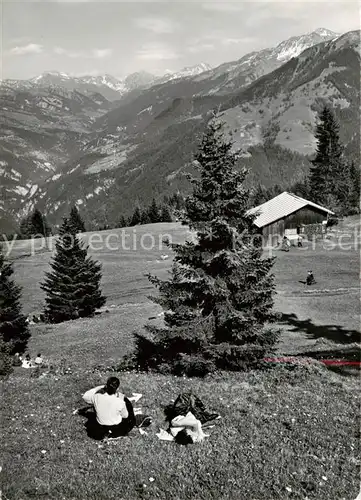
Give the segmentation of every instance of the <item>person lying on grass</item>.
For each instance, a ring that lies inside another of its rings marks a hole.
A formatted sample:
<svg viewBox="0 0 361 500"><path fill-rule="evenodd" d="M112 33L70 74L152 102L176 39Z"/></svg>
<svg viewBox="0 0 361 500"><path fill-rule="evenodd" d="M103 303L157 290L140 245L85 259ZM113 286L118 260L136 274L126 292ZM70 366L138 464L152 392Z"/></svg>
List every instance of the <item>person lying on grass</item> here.
<svg viewBox="0 0 361 500"><path fill-rule="evenodd" d="M196 419L200 421L202 425L206 424L206 423L220 418L220 415L218 413L210 412L208 411L202 401L195 395L190 392L186 392L180 394L177 398L174 403L170 404L165 407L164 412L166 417L166 421L169 423L177 417L182 416L186 416L190 412L194 415Z"/></svg>
<svg viewBox="0 0 361 500"><path fill-rule="evenodd" d="M136 424L136 420L133 407L130 401L121 393L117 391L121 383L117 377L110 377L107 381L105 385L99 386L89 390L83 396L83 400L94 407L95 413L95 419L89 422L88 429L90 437L100 440L106 438L116 438L127 435L133 428Z"/></svg>
<svg viewBox="0 0 361 500"><path fill-rule="evenodd" d="M219 414L207 411L202 401L196 396L191 393L184 393L179 395L174 404L168 405L165 409L166 420L169 424L168 433L161 429L157 435L159 439L169 441L174 441L179 444L184 444L184 445L201 442L204 438L210 436L203 432L202 425L207 424L209 422L220 418Z"/></svg>
<svg viewBox="0 0 361 500"><path fill-rule="evenodd" d="M176 443L185 445L189 444L196 443L203 441L205 437L209 437L209 435L205 434L202 429L202 425L200 421L196 419L194 415L190 411L184 416L180 415L171 420L171 425L169 431L172 436L173 436Z"/></svg>

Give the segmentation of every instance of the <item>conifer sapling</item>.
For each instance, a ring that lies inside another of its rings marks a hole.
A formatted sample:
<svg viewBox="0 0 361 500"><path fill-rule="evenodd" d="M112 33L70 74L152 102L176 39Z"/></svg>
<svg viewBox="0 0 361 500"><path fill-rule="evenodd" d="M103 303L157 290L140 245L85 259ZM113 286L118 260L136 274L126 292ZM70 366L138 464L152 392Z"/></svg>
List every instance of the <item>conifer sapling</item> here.
<svg viewBox="0 0 361 500"><path fill-rule="evenodd" d="M96 310L104 305L106 300L103 296L100 289L101 271L101 265L88 256L86 247L76 235L73 225L65 218L59 232L59 237L56 242L56 253L51 262L52 272L47 272L46 277L41 287L46 293L46 305L44 313L48 322L57 323L82 317L93 316Z"/></svg>
<svg viewBox="0 0 361 500"><path fill-rule="evenodd" d="M76 234L77 233L85 232L85 225L80 215L78 208L74 205L71 209L70 213L69 222L73 227Z"/></svg>

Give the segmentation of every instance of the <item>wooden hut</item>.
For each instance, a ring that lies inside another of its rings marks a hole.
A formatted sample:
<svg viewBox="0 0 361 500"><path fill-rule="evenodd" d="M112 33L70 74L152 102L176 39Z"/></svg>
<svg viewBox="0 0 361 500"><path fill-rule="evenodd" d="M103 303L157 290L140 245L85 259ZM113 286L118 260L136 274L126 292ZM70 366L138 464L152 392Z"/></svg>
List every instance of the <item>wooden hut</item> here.
<svg viewBox="0 0 361 500"><path fill-rule="evenodd" d="M287 236L291 239L304 232L305 226L317 224L324 225L330 215L335 215L332 211L326 208L288 192L284 192L261 205L251 209L249 212L257 215L254 223L259 229L264 239Z"/></svg>

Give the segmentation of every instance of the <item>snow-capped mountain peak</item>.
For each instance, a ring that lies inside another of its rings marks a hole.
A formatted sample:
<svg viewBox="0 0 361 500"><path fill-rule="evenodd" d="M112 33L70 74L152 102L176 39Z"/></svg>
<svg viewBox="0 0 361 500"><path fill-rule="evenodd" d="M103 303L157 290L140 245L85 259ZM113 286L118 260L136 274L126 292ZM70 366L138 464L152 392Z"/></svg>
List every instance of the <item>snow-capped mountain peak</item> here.
<svg viewBox="0 0 361 500"><path fill-rule="evenodd" d="M41 82L54 79L54 80L58 79L63 80L67 80L73 77L70 76L70 75L64 72L54 71L48 71L46 72L41 74L29 80L35 83L41 83Z"/></svg>
<svg viewBox="0 0 361 500"><path fill-rule="evenodd" d="M79 78L82 82L95 85L103 85L117 91L123 91L124 89L124 85L122 81L108 74L103 74L105 75L99 75L95 76L85 75Z"/></svg>
<svg viewBox="0 0 361 500"><path fill-rule="evenodd" d="M333 32L330 30L320 27L322 28L319 28L310 33L311 34L313 33L323 37L327 37L327 38L331 37L335 37L339 36L337 33Z"/></svg>
<svg viewBox="0 0 361 500"><path fill-rule="evenodd" d="M207 71L211 70L213 68L208 64L203 62L193 66L188 66L183 68L179 71L173 74L174 79L175 78L182 78L186 77L195 76Z"/></svg>
<svg viewBox="0 0 361 500"><path fill-rule="evenodd" d="M276 46L274 50L276 53L277 60L285 62L293 57L297 57L302 52L308 48L312 46L326 41L331 40L339 36L338 34L324 28L319 28L314 31L304 35L291 37L291 38L282 42Z"/></svg>
<svg viewBox="0 0 361 500"><path fill-rule="evenodd" d="M181 78L188 78L196 76L201 74L212 69L212 67L206 63L202 62L193 66L189 66L185 67L178 71L174 72L170 70L166 70L163 76L158 81L162 83L164 82Z"/></svg>

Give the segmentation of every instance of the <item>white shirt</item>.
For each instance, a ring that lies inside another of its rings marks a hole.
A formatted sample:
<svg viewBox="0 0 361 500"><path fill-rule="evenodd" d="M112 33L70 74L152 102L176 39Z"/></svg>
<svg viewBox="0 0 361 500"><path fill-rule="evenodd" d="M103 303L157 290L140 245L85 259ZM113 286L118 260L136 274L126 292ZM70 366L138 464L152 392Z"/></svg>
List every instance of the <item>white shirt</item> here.
<svg viewBox="0 0 361 500"><path fill-rule="evenodd" d="M102 385L87 391L83 396L83 400L87 403L93 405L96 413L97 422L101 425L111 426L121 424L122 419L128 417L128 412L125 403L123 394L119 393L112 395L107 394L105 391L100 391L105 387Z"/></svg>
<svg viewBox="0 0 361 500"><path fill-rule="evenodd" d="M184 416L180 415L174 418L171 422L170 434L174 437L181 431L185 429L187 430L187 434L190 435L194 443L203 441L206 436L202 429L201 422L195 418L195 417L190 411Z"/></svg>

